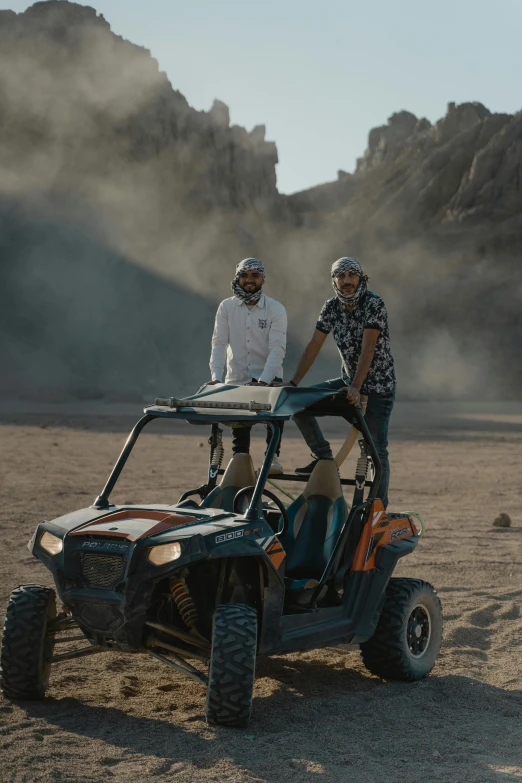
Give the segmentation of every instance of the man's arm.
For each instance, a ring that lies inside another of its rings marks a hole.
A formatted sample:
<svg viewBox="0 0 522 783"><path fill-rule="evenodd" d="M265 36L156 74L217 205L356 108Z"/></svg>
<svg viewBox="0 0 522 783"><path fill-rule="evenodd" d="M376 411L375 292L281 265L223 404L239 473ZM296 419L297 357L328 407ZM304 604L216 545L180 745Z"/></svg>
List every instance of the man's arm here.
<svg viewBox="0 0 522 783"><path fill-rule="evenodd" d="M348 389L347 394L348 399L351 403L359 400L360 396L360 389L365 380L373 359L376 343L380 333L380 329L365 328L363 332L362 346L354 378L351 385Z"/></svg>
<svg viewBox="0 0 522 783"><path fill-rule="evenodd" d="M312 338L306 347L302 355L295 373L291 381L297 386L310 369L318 355L322 347L327 336L327 333L316 329Z"/></svg>
<svg viewBox="0 0 522 783"><path fill-rule="evenodd" d="M227 349L229 342L229 328L227 315L223 301L219 306L216 314L215 323L212 339L212 347L210 361L210 367L212 383L218 383L222 381L225 369L226 361Z"/></svg>
<svg viewBox="0 0 522 783"><path fill-rule="evenodd" d="M287 327L287 316L285 308L281 305L281 310L272 321L269 333L269 353L262 373L258 380L263 384L268 384L272 382L277 373L279 367L281 367L286 353Z"/></svg>

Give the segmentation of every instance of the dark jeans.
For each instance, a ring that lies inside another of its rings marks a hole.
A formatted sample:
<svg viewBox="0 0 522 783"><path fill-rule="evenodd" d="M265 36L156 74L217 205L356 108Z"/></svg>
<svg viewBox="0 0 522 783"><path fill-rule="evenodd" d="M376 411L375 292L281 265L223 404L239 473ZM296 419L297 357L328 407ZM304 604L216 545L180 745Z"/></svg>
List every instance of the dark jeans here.
<svg viewBox="0 0 522 783"><path fill-rule="evenodd" d="M388 504L388 491L390 476L390 471L388 453L388 431L389 421L395 398L395 391L387 393L380 393L372 392L368 393L368 398L365 419L381 462L382 468L382 476L377 495L382 499L385 509ZM329 442L325 439L315 418L304 414L298 414L293 418L312 452L314 458L324 459L333 457ZM338 390L345 387L346 383L342 377L316 384L314 388Z"/></svg>
<svg viewBox="0 0 522 783"><path fill-rule="evenodd" d="M242 453L249 453L250 449L251 430L252 426L244 426L246 427L233 428L232 431L233 440L232 445L232 450L233 454ZM284 424L285 423L281 422L281 438L276 451L276 455L279 456ZM267 427L266 443L268 448L271 438L271 428Z"/></svg>
<svg viewBox="0 0 522 783"><path fill-rule="evenodd" d="M232 434L233 438L232 449L233 454L242 453L249 453L250 450L251 426L244 427L232 428ZM279 457L284 424L285 423L281 422L281 437L275 454ZM268 448L271 438L271 430L267 425L267 431L266 442ZM282 383L282 378L275 377L273 382ZM257 379L252 378L252 381L256 381Z"/></svg>

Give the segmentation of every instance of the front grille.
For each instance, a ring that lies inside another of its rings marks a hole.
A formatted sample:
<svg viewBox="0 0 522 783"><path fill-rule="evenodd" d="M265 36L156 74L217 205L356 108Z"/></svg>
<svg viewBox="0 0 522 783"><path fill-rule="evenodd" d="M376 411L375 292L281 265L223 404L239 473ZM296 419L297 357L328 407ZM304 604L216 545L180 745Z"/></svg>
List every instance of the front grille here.
<svg viewBox="0 0 522 783"><path fill-rule="evenodd" d="M110 589L114 587L124 576L126 558L118 555L92 553L84 553L82 557L82 573L89 586L97 588Z"/></svg>

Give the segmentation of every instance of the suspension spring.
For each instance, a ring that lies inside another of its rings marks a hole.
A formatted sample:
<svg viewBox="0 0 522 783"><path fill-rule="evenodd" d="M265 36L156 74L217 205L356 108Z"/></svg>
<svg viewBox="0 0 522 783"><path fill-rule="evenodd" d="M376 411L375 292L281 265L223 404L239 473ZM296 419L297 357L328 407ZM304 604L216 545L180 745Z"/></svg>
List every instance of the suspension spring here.
<svg viewBox="0 0 522 783"><path fill-rule="evenodd" d="M217 475L223 461L224 455L224 448L222 440L222 430L218 427L215 432L212 433L208 441L211 448L209 471L209 478L214 479Z"/></svg>
<svg viewBox="0 0 522 783"><path fill-rule="evenodd" d="M199 615L197 609L184 580L179 577L173 577L170 581L170 591L183 621L187 627L191 629L196 627L199 619Z"/></svg>
<svg viewBox="0 0 522 783"><path fill-rule="evenodd" d="M367 453L364 441L359 441L359 445L361 450L361 453L357 461L355 473L356 488L361 489L364 487L368 472L370 459Z"/></svg>
<svg viewBox="0 0 522 783"><path fill-rule="evenodd" d="M224 454L224 448L221 439L218 444L213 450L211 460L211 464L217 466L217 468L220 468L223 460Z"/></svg>

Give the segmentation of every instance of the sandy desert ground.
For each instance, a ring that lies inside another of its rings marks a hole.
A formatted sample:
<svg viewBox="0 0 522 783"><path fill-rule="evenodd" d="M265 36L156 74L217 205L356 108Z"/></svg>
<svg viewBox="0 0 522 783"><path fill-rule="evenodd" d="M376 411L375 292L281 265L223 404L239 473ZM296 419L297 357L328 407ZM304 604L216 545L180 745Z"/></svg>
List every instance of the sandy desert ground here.
<svg viewBox="0 0 522 783"><path fill-rule="evenodd" d="M505 783L522 780L522 616L522 405L429 405L398 404L392 428L392 473L391 510L416 509L426 516L428 531L413 555L401 562L398 574L424 578L436 585L443 603L445 630L440 659L430 678L416 684L386 683L370 675L362 665L358 651L341 647L270 659L258 669L253 720L248 730L216 729L203 721L203 688L144 655L128 656L113 653L65 663L53 671L48 697L42 702L11 703L0 699L1 779L10 783L127 781L235 783L240 781L342 783L461 781ZM132 405L114 412L106 406L62 409L51 406L37 410L26 405L0 407L1 496L0 603L3 612L11 588L26 581L51 584L48 572L29 555L25 545L38 521L90 504L98 492L139 409ZM175 501L181 492L203 480L207 459L206 434L187 427L166 435L151 431L143 435L113 498L118 501ZM302 442L289 428L282 456L287 467L303 464L308 455ZM493 520L501 510L512 517L511 529L492 528ZM263 440L255 439L254 452L259 460Z"/></svg>

